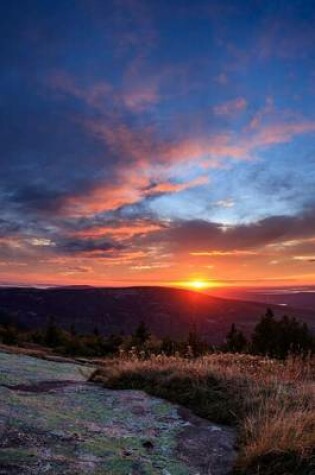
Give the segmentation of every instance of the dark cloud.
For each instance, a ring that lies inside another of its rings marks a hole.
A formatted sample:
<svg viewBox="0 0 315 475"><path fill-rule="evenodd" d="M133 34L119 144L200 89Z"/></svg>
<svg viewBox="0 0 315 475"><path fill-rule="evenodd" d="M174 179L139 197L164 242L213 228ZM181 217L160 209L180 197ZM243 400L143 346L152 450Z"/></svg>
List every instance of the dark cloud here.
<svg viewBox="0 0 315 475"><path fill-rule="evenodd" d="M115 251L120 251L124 249L123 245L106 238L99 238L91 239L93 238L83 239L77 238L61 238L55 242L54 250L61 253L66 254L87 254L93 253L97 251L104 253Z"/></svg>
<svg viewBox="0 0 315 475"><path fill-rule="evenodd" d="M283 241L305 238L315 235L315 209L308 211L304 214L296 216L277 216L271 217L252 223L226 227L221 224L199 220L185 221L176 221L171 223L164 229L148 235L142 239L146 244L154 242L162 243L177 251L210 251L215 250L224 251L237 249L241 250L252 249L257 249L266 245Z"/></svg>
<svg viewBox="0 0 315 475"><path fill-rule="evenodd" d="M118 227L124 224L137 224L141 223L152 224L161 224L156 213L155 213L149 209L149 204L154 200L155 196L140 199L137 203L122 205L115 209L90 215L86 217L67 219L63 219L63 225L67 228L76 231L88 230L94 228Z"/></svg>
<svg viewBox="0 0 315 475"><path fill-rule="evenodd" d="M21 231L21 225L18 223L12 222L11 220L7 220L0 218L0 237L8 237L18 233Z"/></svg>
<svg viewBox="0 0 315 475"><path fill-rule="evenodd" d="M23 212L28 211L35 211L51 213L51 212L55 213L60 210L68 193L69 192L50 188L50 185L47 184L43 185L30 185L19 188L11 192L9 198L10 203L23 210Z"/></svg>

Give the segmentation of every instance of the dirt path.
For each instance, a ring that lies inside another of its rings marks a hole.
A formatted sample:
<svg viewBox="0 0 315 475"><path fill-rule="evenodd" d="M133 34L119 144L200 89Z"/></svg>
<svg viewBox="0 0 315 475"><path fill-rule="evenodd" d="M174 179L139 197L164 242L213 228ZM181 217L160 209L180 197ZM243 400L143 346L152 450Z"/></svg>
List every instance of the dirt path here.
<svg viewBox="0 0 315 475"><path fill-rule="evenodd" d="M41 360L27 356L0 353L0 474L25 475L41 474L72 475L80 474L133 475L151 474L174 475L224 475L229 473L234 456L233 445L236 437L233 431L210 423L194 416L190 412L157 398L152 397L138 391L116 391L108 390L86 382L91 369L80 365Z"/></svg>

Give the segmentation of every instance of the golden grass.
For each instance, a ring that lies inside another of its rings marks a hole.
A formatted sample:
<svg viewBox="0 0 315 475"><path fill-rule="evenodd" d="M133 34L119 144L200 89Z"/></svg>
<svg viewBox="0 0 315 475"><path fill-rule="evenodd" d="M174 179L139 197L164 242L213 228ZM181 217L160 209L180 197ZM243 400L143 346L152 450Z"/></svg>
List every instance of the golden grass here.
<svg viewBox="0 0 315 475"><path fill-rule="evenodd" d="M91 379L110 387L143 389L150 393L187 406L200 415L216 422L233 423L238 427L240 448L236 468L237 473L281 475L297 474L310 475L315 473L314 449L315 445L315 361L313 357L308 359L290 358L284 362L247 355L221 354L215 354L191 360L175 357L156 356L144 361L134 358L119 358L98 362L100 368L93 375Z"/></svg>

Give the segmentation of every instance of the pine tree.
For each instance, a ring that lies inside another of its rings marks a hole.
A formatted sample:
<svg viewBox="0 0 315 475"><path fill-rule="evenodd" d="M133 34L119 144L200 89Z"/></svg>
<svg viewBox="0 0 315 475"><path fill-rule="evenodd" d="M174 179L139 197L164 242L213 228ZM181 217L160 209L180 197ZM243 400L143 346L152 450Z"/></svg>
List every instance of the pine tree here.
<svg viewBox="0 0 315 475"><path fill-rule="evenodd" d="M235 352L239 353L245 350L247 345L247 341L245 337L241 331L237 329L235 324L233 323L229 332L227 335L226 340L226 349L231 352Z"/></svg>
<svg viewBox="0 0 315 475"><path fill-rule="evenodd" d="M61 344L62 342L62 333L60 329L56 326L55 321L53 317L50 317L48 325L45 332L44 341L47 346L51 347L55 347Z"/></svg>
<svg viewBox="0 0 315 475"><path fill-rule="evenodd" d="M277 340L277 325L275 320L274 315L271 309L267 309L266 314L262 316L260 322L256 326L252 338L252 349L255 354L260 354L265 355L274 356Z"/></svg>
<svg viewBox="0 0 315 475"><path fill-rule="evenodd" d="M133 335L134 343L135 341L136 346L143 346L150 337L151 336L149 330L146 325L144 321L141 321L135 331Z"/></svg>

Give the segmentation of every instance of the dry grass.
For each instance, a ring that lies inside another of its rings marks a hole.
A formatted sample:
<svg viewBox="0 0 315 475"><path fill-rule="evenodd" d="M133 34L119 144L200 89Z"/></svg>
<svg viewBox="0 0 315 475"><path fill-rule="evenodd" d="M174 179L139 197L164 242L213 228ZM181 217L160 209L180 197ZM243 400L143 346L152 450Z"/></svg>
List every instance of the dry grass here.
<svg viewBox="0 0 315 475"><path fill-rule="evenodd" d="M143 389L149 393L180 403L192 409L197 414L217 422L234 424L238 425L240 449L235 469L237 473L279 475L291 474L310 475L315 473L314 449L315 445L315 360L310 358L306 361L291 358L284 362L246 355L214 354L194 360L172 357L159 356L143 361L136 359L116 359L99 362L102 367L93 374L92 379L114 388L130 388Z"/></svg>
<svg viewBox="0 0 315 475"><path fill-rule="evenodd" d="M2 343L0 343L0 350L7 353L24 355L42 358L53 354L52 350L48 348L41 347L38 345L30 345L22 347L10 345L6 345Z"/></svg>
<svg viewBox="0 0 315 475"><path fill-rule="evenodd" d="M22 355L34 357L50 361L70 363L91 364L89 359L79 358L64 357L57 353L52 349L38 345L32 344L22 347L17 346L7 345L0 343L0 351L3 352L18 355Z"/></svg>

